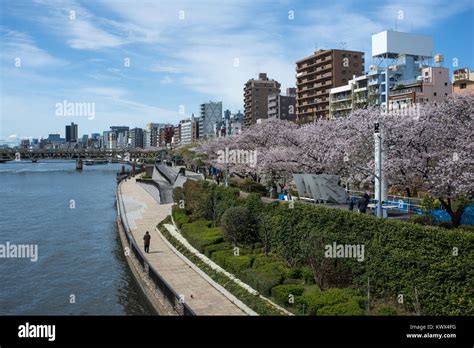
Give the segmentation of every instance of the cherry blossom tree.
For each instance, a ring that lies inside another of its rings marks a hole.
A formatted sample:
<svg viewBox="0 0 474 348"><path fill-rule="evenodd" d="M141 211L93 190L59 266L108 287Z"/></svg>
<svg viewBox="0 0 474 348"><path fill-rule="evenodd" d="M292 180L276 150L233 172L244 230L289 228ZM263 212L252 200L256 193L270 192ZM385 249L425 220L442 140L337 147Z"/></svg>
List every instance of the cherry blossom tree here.
<svg viewBox="0 0 474 348"><path fill-rule="evenodd" d="M263 175L289 177L296 172L336 174L347 180L366 186L371 186L374 180L374 123L378 122L384 131L384 174L391 188L406 191L409 196L416 191L423 192L438 199L449 214L454 225L458 227L464 209L473 197L474 191L474 161L472 155L474 149L473 124L474 98L468 95L451 97L438 104L427 104L416 108L386 113L378 107L355 110L349 117L335 120L319 120L313 123L300 126L290 122L272 119L263 121L247 129L238 136L217 139L202 145L200 150L208 155L208 163L224 170L224 164L218 162L217 151L226 149L257 150L258 158L256 165L251 166L247 163L228 163L228 172L255 177Z"/></svg>

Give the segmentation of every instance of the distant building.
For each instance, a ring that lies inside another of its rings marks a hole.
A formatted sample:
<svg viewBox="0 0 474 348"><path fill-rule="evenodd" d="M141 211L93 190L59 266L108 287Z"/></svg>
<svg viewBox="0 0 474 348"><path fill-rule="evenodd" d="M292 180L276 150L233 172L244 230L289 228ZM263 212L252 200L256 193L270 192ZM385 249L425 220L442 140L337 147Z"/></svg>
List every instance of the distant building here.
<svg viewBox="0 0 474 348"><path fill-rule="evenodd" d="M139 128L134 128L130 130L130 146L133 148L143 148L144 146L144 133L143 129Z"/></svg>
<svg viewBox="0 0 474 348"><path fill-rule="evenodd" d="M181 124L177 124L179 125L174 126L172 142L173 147L174 146L179 146L181 143Z"/></svg>
<svg viewBox="0 0 474 348"><path fill-rule="evenodd" d="M393 89L390 90L389 95L389 109L395 108L399 108L417 103L434 103L441 102L447 98L452 92L452 88L449 77L449 69L442 67L434 67L428 66L421 69L421 74L416 80L406 81L401 81L395 84Z"/></svg>
<svg viewBox="0 0 474 348"><path fill-rule="evenodd" d="M214 133L215 124L222 120L222 102L215 102L209 101L209 102L201 104L200 108L199 129L199 138L207 138L214 137L215 131Z"/></svg>
<svg viewBox="0 0 474 348"><path fill-rule="evenodd" d="M296 85L296 118L299 123L306 123L314 121L321 118L329 118L329 93L331 88L342 86L347 84L350 78L354 75L361 75L364 70L364 53L357 51L330 49L317 51L312 55L297 61L296 64L296 76L297 80Z"/></svg>
<svg viewBox="0 0 474 348"><path fill-rule="evenodd" d="M248 80L244 87L244 123L246 128L256 123L258 119L268 119L268 95L273 94L280 94L280 84L277 80L269 80L266 73L259 73L257 80L253 79Z"/></svg>
<svg viewBox="0 0 474 348"><path fill-rule="evenodd" d="M460 94L469 94L474 95L474 73L468 68L464 68L462 69L458 69L454 71L452 81L453 93Z"/></svg>
<svg viewBox="0 0 474 348"><path fill-rule="evenodd" d="M185 145L190 144L196 142L198 137L199 121L195 118L193 113L191 118L180 121L180 143L181 145Z"/></svg>
<svg viewBox="0 0 474 348"><path fill-rule="evenodd" d="M159 129L159 146L162 147L167 147L171 145L172 143L173 138L174 134L174 126L172 125L165 125Z"/></svg>
<svg viewBox="0 0 474 348"><path fill-rule="evenodd" d="M60 134L49 134L47 140L50 142L57 142L57 143L61 142Z"/></svg>
<svg viewBox="0 0 474 348"><path fill-rule="evenodd" d="M78 125L73 123L70 124L72 125L66 125L65 133L66 141L67 142L77 142L78 140Z"/></svg>
<svg viewBox="0 0 474 348"><path fill-rule="evenodd" d="M270 94L268 97L268 118L277 118L282 120L295 121L296 119L296 99L295 95L296 89L294 88L287 88L287 95L285 96L278 94Z"/></svg>
<svg viewBox="0 0 474 348"><path fill-rule="evenodd" d="M353 79L349 80L348 84L343 86L332 88L330 91L330 117L331 119L348 116L354 109L365 108L369 104L368 83L369 78L368 75L363 75L359 76L354 76Z"/></svg>

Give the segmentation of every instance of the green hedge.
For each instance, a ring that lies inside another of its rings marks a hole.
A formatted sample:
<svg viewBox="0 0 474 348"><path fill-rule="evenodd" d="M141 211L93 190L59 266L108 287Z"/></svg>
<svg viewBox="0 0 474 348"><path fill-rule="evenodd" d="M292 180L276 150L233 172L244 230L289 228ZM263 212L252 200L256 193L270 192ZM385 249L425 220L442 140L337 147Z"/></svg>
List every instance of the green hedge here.
<svg viewBox="0 0 474 348"><path fill-rule="evenodd" d="M233 250L223 250L219 251L215 251L211 256L212 261L213 260L222 267L228 271L238 276L245 270L250 268L253 260L251 256L247 255L243 255L235 256Z"/></svg>
<svg viewBox="0 0 474 348"><path fill-rule="evenodd" d="M290 299L290 295L296 296L300 296L304 293L305 289L306 288L302 285L278 285L274 287L273 287L271 291L272 296L276 301L277 302L282 305L287 306L290 304L289 299Z"/></svg>
<svg viewBox="0 0 474 348"><path fill-rule="evenodd" d="M353 300L344 303L340 303L333 305L329 306L325 306L317 310L317 315L320 316L360 316L365 315L365 311L360 306L358 302Z"/></svg>
<svg viewBox="0 0 474 348"><path fill-rule="evenodd" d="M182 225L181 230L182 235L186 238L191 245L201 252L204 252L204 248L210 245L214 244L223 243L223 238L222 233L218 227L213 228L209 227L212 223L210 221L201 220L191 223L186 223Z"/></svg>
<svg viewBox="0 0 474 348"><path fill-rule="evenodd" d="M293 210L277 205L270 211L273 237L272 246L274 252L282 256L291 264L307 264L310 257L313 259L316 273L325 287L341 287L351 282L365 290L369 276L372 296L394 301L400 293L404 296L404 309L414 312L418 302L422 315L474 315L474 303L471 289L474 282L474 234L460 229L452 230L422 226L391 219L379 219L373 216L317 206L296 203ZM324 246L333 243L363 245L365 257L363 262L347 258L329 259L324 257Z"/></svg>
<svg viewBox="0 0 474 348"><path fill-rule="evenodd" d="M177 207L179 206L174 205L172 208L172 212L173 218L176 224L179 229L181 228L183 224L188 223L189 223L190 220L187 214L186 213L185 209L181 209Z"/></svg>
<svg viewBox="0 0 474 348"><path fill-rule="evenodd" d="M213 253L217 251L228 250L232 249L232 245L230 243L224 242L222 243L209 245L205 247L204 248L204 253L207 257L211 257Z"/></svg>
<svg viewBox="0 0 474 348"><path fill-rule="evenodd" d="M364 307L364 297L360 296L356 290L347 288L341 289L336 288L323 291L313 287L310 291L306 291L302 296L295 297L295 303L298 309L302 310L304 304L304 314L315 315L361 315L365 314ZM340 314L327 314L330 313L339 311ZM352 311L353 314L346 314Z"/></svg>

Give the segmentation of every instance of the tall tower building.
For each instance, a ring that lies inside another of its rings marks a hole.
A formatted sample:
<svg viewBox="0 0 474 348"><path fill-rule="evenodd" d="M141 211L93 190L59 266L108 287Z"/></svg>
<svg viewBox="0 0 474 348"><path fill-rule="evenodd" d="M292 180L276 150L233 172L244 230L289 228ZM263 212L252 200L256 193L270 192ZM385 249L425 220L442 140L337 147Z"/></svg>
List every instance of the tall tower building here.
<svg viewBox="0 0 474 348"><path fill-rule="evenodd" d="M65 134L66 138L66 142L77 142L78 140L78 125L72 122L71 125L66 125Z"/></svg>
<svg viewBox="0 0 474 348"><path fill-rule="evenodd" d="M268 78L266 73L260 73L257 80L253 79L248 80L244 87L244 123L246 128L256 123L258 119L268 119L268 96L272 94L280 94L280 89L281 85L278 81Z"/></svg>
<svg viewBox="0 0 474 348"><path fill-rule="evenodd" d="M214 102L210 101L207 103L203 103L200 107L199 130L199 138L209 138L215 136L214 129L215 124L222 121L222 102Z"/></svg>
<svg viewBox="0 0 474 348"><path fill-rule="evenodd" d="M297 61L296 64L296 119L298 123L308 123L320 118L329 118L329 93L331 88L346 85L353 76L358 76L362 74L364 70L364 53L357 51L332 49L315 51L312 55Z"/></svg>

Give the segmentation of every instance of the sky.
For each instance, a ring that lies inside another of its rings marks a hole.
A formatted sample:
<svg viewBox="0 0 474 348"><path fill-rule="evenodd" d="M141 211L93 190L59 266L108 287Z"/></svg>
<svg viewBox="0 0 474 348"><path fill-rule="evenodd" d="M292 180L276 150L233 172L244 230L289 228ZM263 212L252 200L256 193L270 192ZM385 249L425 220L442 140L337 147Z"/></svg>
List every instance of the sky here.
<svg viewBox="0 0 474 348"><path fill-rule="evenodd" d="M65 125L74 122L79 124L79 135L108 130L113 124L144 128L147 122L174 123L199 112L199 105L210 100L223 102L223 109L230 109L233 113L243 109L243 87L245 82L262 71L281 83L283 91L295 85L295 61L310 55L317 49L343 48L365 52L366 71L371 63L371 35L384 30L395 30L433 36L435 52L445 54L444 66L453 69L467 67L474 69L474 0L367 1L335 0L327 1L309 0L305 1L215 0L132 0L0 0L0 143L16 143L18 139L46 137L51 133L59 133L64 137ZM86 103L93 114L60 112L58 104L74 105Z"/></svg>

